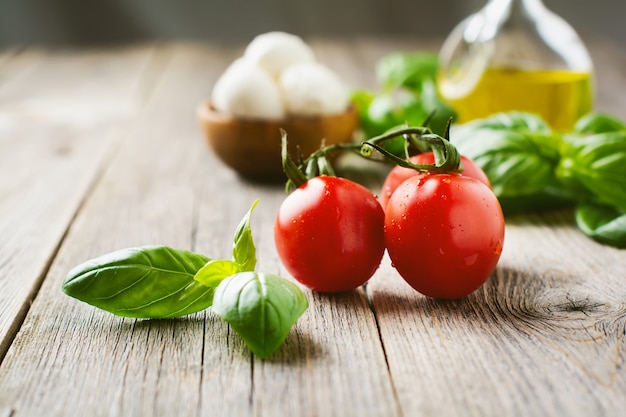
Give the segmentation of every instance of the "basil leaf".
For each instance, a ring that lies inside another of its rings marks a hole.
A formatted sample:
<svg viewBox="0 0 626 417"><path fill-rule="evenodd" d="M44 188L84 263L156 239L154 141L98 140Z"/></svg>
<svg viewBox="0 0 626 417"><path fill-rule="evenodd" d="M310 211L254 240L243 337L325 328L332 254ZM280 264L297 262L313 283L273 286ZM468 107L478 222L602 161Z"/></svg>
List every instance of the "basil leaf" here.
<svg viewBox="0 0 626 417"><path fill-rule="evenodd" d="M236 262L229 260L210 260L195 274L194 279L204 285L208 287L216 288L224 279L239 272L240 272L238 264Z"/></svg>
<svg viewBox="0 0 626 417"><path fill-rule="evenodd" d="M552 132L542 119L530 114L517 112L499 114L454 127L451 133L451 141L463 155L467 156L485 171L492 185L493 190L506 213L545 209L570 204L570 197L556 178L554 171L560 159L561 138Z"/></svg>
<svg viewBox="0 0 626 417"><path fill-rule="evenodd" d="M376 73L379 83L386 89L401 87L407 87L414 90L421 91L423 80L435 80L438 67L438 59L437 55L429 52L416 52L412 53L400 52L396 52L387 55L380 59L376 65Z"/></svg>
<svg viewBox="0 0 626 417"><path fill-rule="evenodd" d="M265 358L275 351L285 340L292 326L308 307L308 301L302 290L295 284L283 278L270 274L250 272L241 272L226 279L217 287L212 311L228 323L242 338L251 351L260 358Z"/></svg>
<svg viewBox="0 0 626 417"><path fill-rule="evenodd" d="M590 113L580 118L575 125L575 131L582 133L604 133L622 130L626 130L626 123L619 118L603 113Z"/></svg>
<svg viewBox="0 0 626 417"><path fill-rule="evenodd" d="M233 253L233 258L238 266L240 271L252 271L255 269L257 260L256 257L256 249L254 244L250 222L251 213L259 202L259 200L255 200L249 210L241 221L236 230L234 238Z"/></svg>
<svg viewBox="0 0 626 417"><path fill-rule="evenodd" d="M418 96L409 90L400 89L392 92L379 94L373 98L368 109L368 116L371 122L377 124L377 135L403 124L408 123L411 125L421 125L423 121L427 118L429 112L425 111Z"/></svg>
<svg viewBox="0 0 626 417"><path fill-rule="evenodd" d="M456 118L456 112L449 106L439 99L439 97L436 86L435 80L424 80L422 87L421 95L422 107L429 113L435 110L435 112L428 126L432 132L441 136L445 137L447 127L450 120Z"/></svg>
<svg viewBox="0 0 626 417"><path fill-rule="evenodd" d="M563 144L562 157L558 165L556 173L560 181L576 194L579 201L590 201L615 207L626 211L626 130L617 131L588 135L572 134L563 136Z"/></svg>
<svg viewBox="0 0 626 417"><path fill-rule="evenodd" d="M576 223L580 230L588 236L599 242L619 248L626 249L626 213L622 212L610 207L590 204L584 204L577 207L575 214Z"/></svg>
<svg viewBox="0 0 626 417"><path fill-rule="evenodd" d="M351 93L351 101L355 108L358 115L361 130L366 138L377 136L380 129L377 124L377 122L371 119L369 115L369 107L374 98L374 94L372 92L365 90L356 90Z"/></svg>
<svg viewBox="0 0 626 417"><path fill-rule="evenodd" d="M359 116L361 129L367 138L378 136L393 128L407 123L411 125L421 125L433 111L436 111L428 126L434 133L444 136L449 119L457 116L453 110L439 99L436 89L436 76L438 65L438 55L428 52L407 53L403 52L395 52L382 57L376 64L376 73L378 80L382 87L382 92L376 94L363 90L353 92L352 99Z"/></svg>
<svg viewBox="0 0 626 417"><path fill-rule="evenodd" d="M538 133L551 134L551 130L545 121L538 116L530 113L513 111L507 112L497 113L489 117L465 124L471 126L478 126L482 128L487 128L506 131L508 130L533 133Z"/></svg>
<svg viewBox="0 0 626 417"><path fill-rule="evenodd" d="M140 318L167 318L185 315L206 309L213 301L214 288L207 287L194 280L195 273L204 266L209 259L203 255L184 250L175 249L165 246L146 246L119 250L85 262L71 270L62 285L62 289L67 295L120 316Z"/></svg>

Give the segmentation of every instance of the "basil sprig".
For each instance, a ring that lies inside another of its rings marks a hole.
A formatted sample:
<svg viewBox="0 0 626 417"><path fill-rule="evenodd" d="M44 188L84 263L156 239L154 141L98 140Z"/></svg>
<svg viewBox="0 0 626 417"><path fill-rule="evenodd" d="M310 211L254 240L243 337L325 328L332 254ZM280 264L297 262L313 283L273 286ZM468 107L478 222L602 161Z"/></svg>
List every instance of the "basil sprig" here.
<svg viewBox="0 0 626 417"><path fill-rule="evenodd" d="M571 132L552 132L540 117L522 112L502 113L454 127L451 134L453 142L462 154L473 160L486 172L506 214L535 211L564 206L575 207L577 226L588 236L600 242L620 248L626 248L626 123L616 117L601 113L592 113L582 117Z"/></svg>
<svg viewBox="0 0 626 417"><path fill-rule="evenodd" d="M62 285L62 289L67 295L119 316L137 318L160 319L171 318L191 314L212 307L212 311L229 323L255 355L262 358L269 356L283 343L293 325L308 307L308 301L302 290L295 284L279 276L254 272L257 260L250 222L251 214L257 204L257 199L244 217L236 230L232 250L233 258L215 260L194 252L163 246L146 246L119 250L87 261L75 267L69 272Z"/></svg>
<svg viewBox="0 0 626 417"><path fill-rule="evenodd" d="M451 140L461 153L472 160L485 171L500 202L505 213L510 214L529 211L550 209L572 203L569 195L558 182L555 172L560 157L559 150L560 140L540 117L522 112L501 113L454 127L451 133Z"/></svg>
<svg viewBox="0 0 626 417"><path fill-rule="evenodd" d="M366 137L373 137L378 136L395 127L407 124L420 125L428 119L428 125L432 132L444 136L447 127L448 121L456 116L455 112L438 97L436 86L436 77L438 65L437 55L429 52L394 52L382 57L376 64L376 77L381 90L376 92L366 89L353 90L352 99L359 116L361 129ZM385 144L389 151L394 152L393 141ZM399 139L400 148L403 142Z"/></svg>

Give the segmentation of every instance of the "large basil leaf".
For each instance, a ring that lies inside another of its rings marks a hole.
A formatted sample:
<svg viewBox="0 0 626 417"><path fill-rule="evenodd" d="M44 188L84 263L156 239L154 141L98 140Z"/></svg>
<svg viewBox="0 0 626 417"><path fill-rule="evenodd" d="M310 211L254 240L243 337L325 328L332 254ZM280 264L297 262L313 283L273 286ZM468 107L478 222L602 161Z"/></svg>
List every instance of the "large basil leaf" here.
<svg viewBox="0 0 626 417"><path fill-rule="evenodd" d="M184 250L175 249L165 246L146 246L116 251L85 262L73 268L63 282L62 289L68 295L102 309L120 316L140 318L167 318L185 315L206 309L212 304L215 288L205 286L194 280L194 274L210 260L203 255Z"/></svg>
<svg viewBox="0 0 626 417"><path fill-rule="evenodd" d="M562 157L556 171L559 180L575 193L579 201L593 201L597 203L609 205L626 211L626 130L587 135L572 134L563 136L563 144Z"/></svg>
<svg viewBox="0 0 626 417"><path fill-rule="evenodd" d="M308 301L302 290L295 284L283 278L270 274L250 272L242 272L223 280L216 290L212 311L228 323L242 338L251 351L260 358L265 358L275 351L285 340L292 326L308 307Z"/></svg>
<svg viewBox="0 0 626 417"><path fill-rule="evenodd" d="M557 179L554 170L560 159L560 136L554 134L540 117L522 112L502 113L454 127L451 133L451 141L462 154L470 158L486 172L494 191L506 213L545 209L568 204L570 200Z"/></svg>
<svg viewBox="0 0 626 417"><path fill-rule="evenodd" d="M622 212L610 207L588 204L583 205L579 205L576 210L576 223L580 230L588 236L599 242L619 248L626 248L626 213Z"/></svg>

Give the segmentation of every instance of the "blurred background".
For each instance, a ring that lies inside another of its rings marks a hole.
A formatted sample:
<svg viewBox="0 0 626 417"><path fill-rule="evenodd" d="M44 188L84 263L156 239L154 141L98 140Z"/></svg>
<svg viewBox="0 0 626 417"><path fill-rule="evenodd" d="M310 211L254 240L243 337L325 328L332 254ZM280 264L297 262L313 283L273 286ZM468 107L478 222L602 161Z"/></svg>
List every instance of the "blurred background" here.
<svg viewBox="0 0 626 417"><path fill-rule="evenodd" d="M0 46L33 44L48 45L88 45L153 40L205 40L227 42L246 42L259 33L274 30L288 31L306 37L344 37L392 35L430 37L444 37L461 19L484 5L487 0L90 0L0 0ZM626 0L545 0L544 3L574 26L582 37L606 37L626 46Z"/></svg>

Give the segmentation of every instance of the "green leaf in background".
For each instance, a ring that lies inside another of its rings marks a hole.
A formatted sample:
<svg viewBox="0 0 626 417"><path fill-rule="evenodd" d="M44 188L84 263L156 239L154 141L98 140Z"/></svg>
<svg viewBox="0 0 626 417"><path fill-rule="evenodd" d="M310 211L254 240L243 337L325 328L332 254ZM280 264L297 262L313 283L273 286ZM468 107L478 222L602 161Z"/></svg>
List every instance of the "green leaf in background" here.
<svg viewBox="0 0 626 417"><path fill-rule="evenodd" d="M275 351L285 340L292 326L308 307L308 301L302 290L295 284L283 278L270 274L250 272L242 272L225 279L217 288L212 311L228 323L242 338L251 351L260 358L265 358Z"/></svg>
<svg viewBox="0 0 626 417"><path fill-rule="evenodd" d="M626 210L626 130L616 131L589 135L571 134L563 136L562 155L556 171L557 178L574 193L579 201L592 201L599 204L609 205L622 210Z"/></svg>
<svg viewBox="0 0 626 417"><path fill-rule="evenodd" d="M414 125L420 125L427 118L428 114L423 108L419 98L412 92L405 90L400 90L393 92L386 92L375 95L365 90L358 90L353 93L352 100L359 114L360 124L364 134L368 138L374 137L400 125L404 125L406 121Z"/></svg>
<svg viewBox="0 0 626 417"><path fill-rule="evenodd" d="M586 204L577 206L575 216L577 225L582 232L593 239L601 243L623 249L626 248L626 213L615 209L611 207L589 204Z"/></svg>
<svg viewBox="0 0 626 417"><path fill-rule="evenodd" d="M438 55L428 52L395 52L387 55L380 59L376 65L376 71L377 79L384 89L391 89L401 87L406 87L410 89L421 91L423 80L435 80L438 67Z"/></svg>
<svg viewBox="0 0 626 417"><path fill-rule="evenodd" d="M353 91L352 100L358 113L362 130L366 137L370 138L381 135L390 129L407 123L411 125L420 126L434 110L435 114L428 126L434 133L444 136L448 120L456 116L455 112L439 98L436 87L436 76L438 64L437 55L429 52L395 52L382 57L376 65L376 74L382 90L379 94L364 90Z"/></svg>
<svg viewBox="0 0 626 417"><path fill-rule="evenodd" d="M428 126L433 132L441 136L445 136L446 131L449 121L455 121L456 113L452 108L440 100L436 87L436 84L434 80L424 80L421 93L421 104L424 109L436 110Z"/></svg>
<svg viewBox="0 0 626 417"><path fill-rule="evenodd" d="M504 210L508 214L526 211L530 209L534 211L557 207L570 203L569 196L558 181L554 172L560 158L559 150L561 139L559 135L553 133L541 117L519 112L502 113L454 127L450 139L460 152L471 159L485 171Z"/></svg>
<svg viewBox="0 0 626 417"><path fill-rule="evenodd" d="M254 244L250 222L251 215L259 200L255 200L251 207L238 226L235 233L233 247L233 258L238 266L240 271L252 271L255 269L257 260L256 257L256 249Z"/></svg>
<svg viewBox="0 0 626 417"><path fill-rule="evenodd" d="M583 133L602 133L626 130L626 123L617 117L603 113L590 113L580 118L577 122L574 129L576 132Z"/></svg>
<svg viewBox="0 0 626 417"><path fill-rule="evenodd" d="M209 259L205 256L184 250L175 249L165 246L145 246L116 251L88 261L77 266L69 272L62 285L62 289L67 295L120 316L140 318L167 318L181 316L204 310L212 304L215 288L207 287L194 280L195 273L206 264Z"/></svg>

